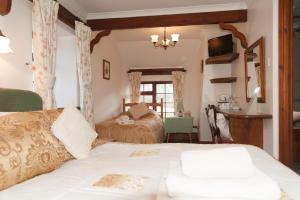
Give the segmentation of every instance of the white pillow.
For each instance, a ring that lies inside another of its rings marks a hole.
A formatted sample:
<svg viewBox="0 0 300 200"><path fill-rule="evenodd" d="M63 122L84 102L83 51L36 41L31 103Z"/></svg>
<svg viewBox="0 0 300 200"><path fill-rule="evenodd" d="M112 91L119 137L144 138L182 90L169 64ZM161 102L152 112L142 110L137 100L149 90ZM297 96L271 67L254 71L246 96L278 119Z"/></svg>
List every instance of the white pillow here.
<svg viewBox="0 0 300 200"><path fill-rule="evenodd" d="M90 152L92 143L95 139L97 137L97 133L92 129L90 125L85 119L78 109L74 107L66 107L62 113L53 124L51 129L54 135L63 143L65 147L69 152L71 154L77 159L83 159L88 157Z"/></svg>
<svg viewBox="0 0 300 200"><path fill-rule="evenodd" d="M131 107L128 111L131 115L134 120L136 120L140 118L149 113L149 109L147 105L144 103L141 103L137 104Z"/></svg>

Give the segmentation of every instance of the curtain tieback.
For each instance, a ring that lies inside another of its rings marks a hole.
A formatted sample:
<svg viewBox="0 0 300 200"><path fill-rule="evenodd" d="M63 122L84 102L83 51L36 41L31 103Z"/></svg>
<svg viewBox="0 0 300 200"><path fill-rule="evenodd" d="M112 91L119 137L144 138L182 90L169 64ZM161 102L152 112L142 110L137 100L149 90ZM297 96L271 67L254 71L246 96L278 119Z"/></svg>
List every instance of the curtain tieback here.
<svg viewBox="0 0 300 200"><path fill-rule="evenodd" d="M54 86L55 86L56 78L55 76L51 75L49 75L47 81L47 87L49 90L53 90Z"/></svg>

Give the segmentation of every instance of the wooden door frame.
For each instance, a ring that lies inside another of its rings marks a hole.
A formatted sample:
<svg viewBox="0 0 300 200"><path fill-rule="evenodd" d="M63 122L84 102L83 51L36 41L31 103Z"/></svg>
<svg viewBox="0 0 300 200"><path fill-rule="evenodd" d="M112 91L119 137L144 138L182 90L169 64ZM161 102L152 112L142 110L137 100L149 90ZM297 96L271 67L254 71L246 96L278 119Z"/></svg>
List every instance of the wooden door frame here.
<svg viewBox="0 0 300 200"><path fill-rule="evenodd" d="M293 98L293 0L279 0L279 160L284 164L292 168L293 162Z"/></svg>

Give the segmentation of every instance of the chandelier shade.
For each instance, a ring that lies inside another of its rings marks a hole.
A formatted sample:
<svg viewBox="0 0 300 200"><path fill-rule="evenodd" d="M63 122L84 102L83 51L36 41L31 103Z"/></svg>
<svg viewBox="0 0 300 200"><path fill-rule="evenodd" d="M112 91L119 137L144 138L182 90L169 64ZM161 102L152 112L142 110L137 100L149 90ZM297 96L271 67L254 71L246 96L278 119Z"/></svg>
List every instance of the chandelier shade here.
<svg viewBox="0 0 300 200"><path fill-rule="evenodd" d="M180 35L176 33L171 34L171 40L167 38L167 31L165 26L164 28L164 34L163 38L159 43L159 35L154 34L150 36L151 40L152 44L153 42L154 47L160 48L158 47L160 47L165 49L166 51L168 47L175 47L176 43L180 41L179 40Z"/></svg>

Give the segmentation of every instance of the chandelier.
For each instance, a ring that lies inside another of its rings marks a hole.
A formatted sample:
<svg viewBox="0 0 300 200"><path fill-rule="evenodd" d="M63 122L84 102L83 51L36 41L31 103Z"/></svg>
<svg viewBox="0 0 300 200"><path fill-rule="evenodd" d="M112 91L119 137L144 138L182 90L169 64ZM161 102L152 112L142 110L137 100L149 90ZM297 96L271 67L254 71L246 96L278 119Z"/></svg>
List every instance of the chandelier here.
<svg viewBox="0 0 300 200"><path fill-rule="evenodd" d="M149 36L151 37L151 42L153 43L154 47L161 47L165 49L166 51L168 47L174 47L177 43L179 40L179 36L181 35L177 34L171 34L171 40L167 38L167 34L166 27L164 27L164 37L161 41L160 43L159 40L159 35L153 35Z"/></svg>

